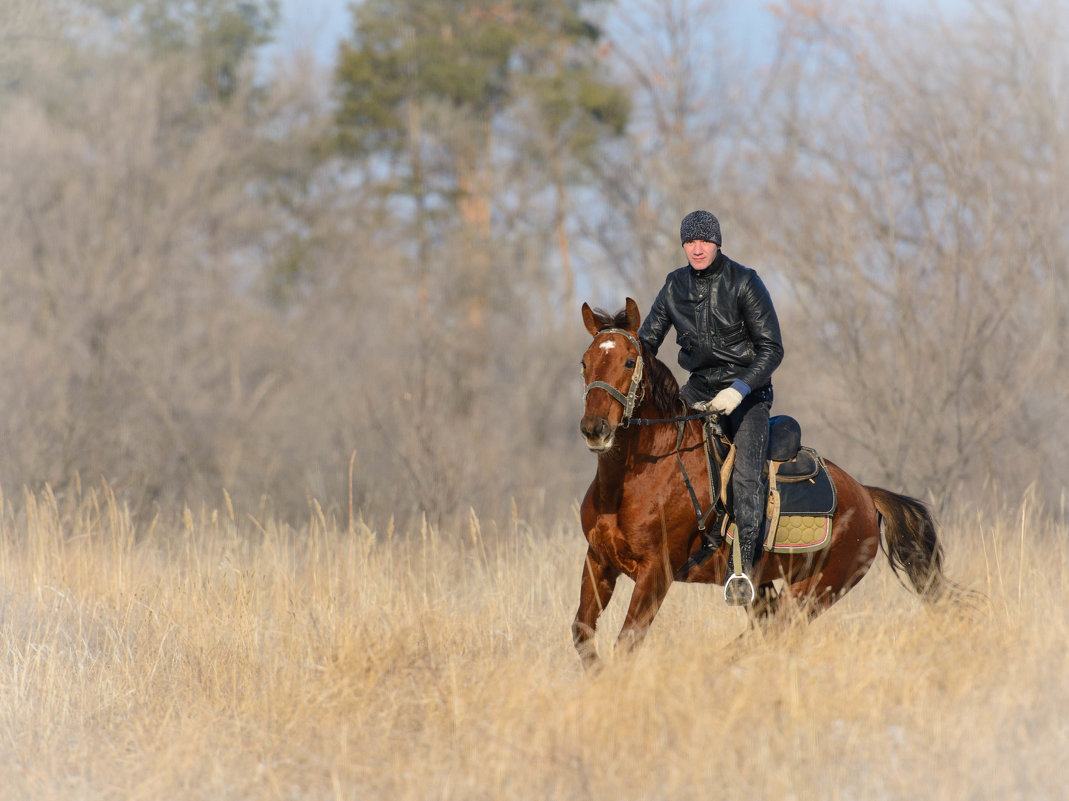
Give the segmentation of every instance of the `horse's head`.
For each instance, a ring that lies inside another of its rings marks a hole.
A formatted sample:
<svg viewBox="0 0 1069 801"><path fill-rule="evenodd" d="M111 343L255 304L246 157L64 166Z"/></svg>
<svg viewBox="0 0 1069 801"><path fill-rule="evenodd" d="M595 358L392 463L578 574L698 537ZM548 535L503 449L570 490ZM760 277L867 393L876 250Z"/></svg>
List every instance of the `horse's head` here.
<svg viewBox="0 0 1069 801"><path fill-rule="evenodd" d="M600 453L609 450L613 446L617 429L628 422L637 405L642 401L644 367L641 347L637 335L641 317L634 299L627 298L625 310L613 316L599 310L593 310L584 302L582 309L584 325L593 338L582 359L581 369L586 385L584 395L585 405L580 430L590 450Z"/></svg>

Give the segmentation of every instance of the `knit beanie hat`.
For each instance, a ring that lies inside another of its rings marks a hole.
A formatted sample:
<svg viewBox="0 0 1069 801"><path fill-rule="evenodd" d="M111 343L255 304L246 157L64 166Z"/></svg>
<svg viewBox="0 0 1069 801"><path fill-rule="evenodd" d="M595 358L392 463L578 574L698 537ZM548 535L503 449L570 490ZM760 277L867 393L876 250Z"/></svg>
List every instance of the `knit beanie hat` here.
<svg viewBox="0 0 1069 801"><path fill-rule="evenodd" d="M680 230L681 244L694 240L701 240L716 243L719 247L722 243L720 225L716 217L708 211L698 210L690 213L683 218Z"/></svg>

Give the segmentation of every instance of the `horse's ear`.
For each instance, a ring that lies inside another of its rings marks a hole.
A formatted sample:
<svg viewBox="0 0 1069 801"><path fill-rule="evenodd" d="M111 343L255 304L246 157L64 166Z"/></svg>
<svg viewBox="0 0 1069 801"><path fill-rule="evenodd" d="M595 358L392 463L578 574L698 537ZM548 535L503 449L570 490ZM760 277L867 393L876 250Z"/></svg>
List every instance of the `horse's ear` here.
<svg viewBox="0 0 1069 801"><path fill-rule="evenodd" d="M629 297L626 299L625 310L627 320L628 329L633 332L637 332L640 326L641 320L641 315L636 301Z"/></svg>
<svg viewBox="0 0 1069 801"><path fill-rule="evenodd" d="M584 302L582 308L582 316L584 324L589 333L593 336L597 334L600 326L594 315L594 314L588 303Z"/></svg>

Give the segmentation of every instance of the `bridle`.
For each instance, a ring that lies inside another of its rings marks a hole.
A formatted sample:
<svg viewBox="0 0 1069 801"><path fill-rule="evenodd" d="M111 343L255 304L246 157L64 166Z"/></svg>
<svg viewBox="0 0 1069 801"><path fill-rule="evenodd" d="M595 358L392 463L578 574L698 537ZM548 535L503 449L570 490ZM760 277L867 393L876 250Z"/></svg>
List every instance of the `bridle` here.
<svg viewBox="0 0 1069 801"><path fill-rule="evenodd" d="M621 426L626 428L630 424L632 415L637 404L641 403L644 397L643 383L644 367L641 344L633 334L626 330L615 328L607 328L598 331L595 337L605 334L618 334L628 339L636 348L636 360L631 379L630 386L626 395L610 384L602 381L592 381L586 385L583 397L585 401L591 390L595 388L603 389L614 399L622 405L624 410Z"/></svg>

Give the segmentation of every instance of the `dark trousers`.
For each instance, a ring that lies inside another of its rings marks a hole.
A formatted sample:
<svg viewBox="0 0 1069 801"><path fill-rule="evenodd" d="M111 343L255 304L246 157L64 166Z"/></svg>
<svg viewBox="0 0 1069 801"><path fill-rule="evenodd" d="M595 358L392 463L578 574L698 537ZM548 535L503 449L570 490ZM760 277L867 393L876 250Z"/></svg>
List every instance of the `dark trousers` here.
<svg viewBox="0 0 1069 801"><path fill-rule="evenodd" d="M771 387L749 394L724 423L725 433L733 440L736 450L735 462L731 480L731 490L733 511L740 538L740 548L744 561L752 565L757 549L761 546L768 490L764 469L767 458L771 401Z"/></svg>

